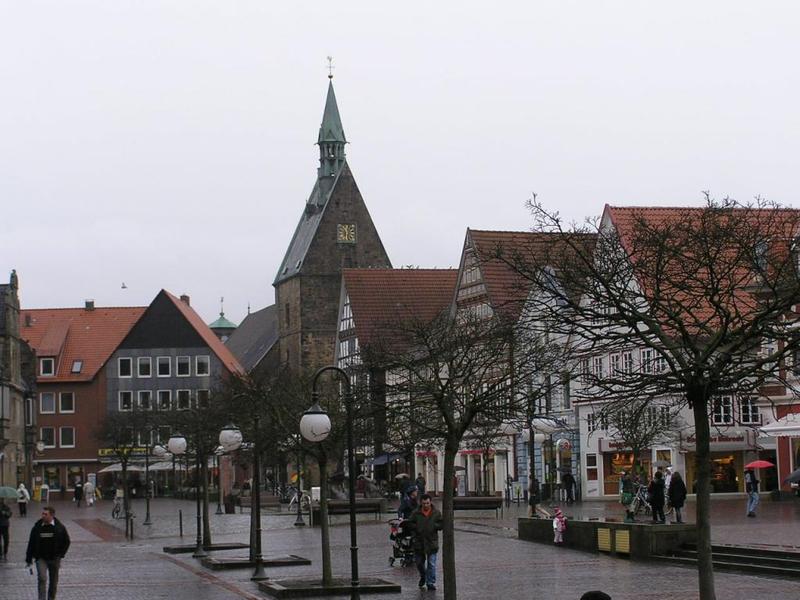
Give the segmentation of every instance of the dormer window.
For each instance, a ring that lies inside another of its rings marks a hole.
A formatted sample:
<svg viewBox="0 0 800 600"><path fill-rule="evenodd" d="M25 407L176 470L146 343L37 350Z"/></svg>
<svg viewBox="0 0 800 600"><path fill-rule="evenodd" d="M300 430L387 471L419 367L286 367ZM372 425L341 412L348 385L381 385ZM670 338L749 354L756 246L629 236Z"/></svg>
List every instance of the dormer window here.
<svg viewBox="0 0 800 600"><path fill-rule="evenodd" d="M71 373L74 374L78 374L80 373L82 369L83 361L81 360L74 360L72 364Z"/></svg>
<svg viewBox="0 0 800 600"><path fill-rule="evenodd" d="M44 377L53 376L55 375L55 358L41 358L40 361L40 375Z"/></svg>

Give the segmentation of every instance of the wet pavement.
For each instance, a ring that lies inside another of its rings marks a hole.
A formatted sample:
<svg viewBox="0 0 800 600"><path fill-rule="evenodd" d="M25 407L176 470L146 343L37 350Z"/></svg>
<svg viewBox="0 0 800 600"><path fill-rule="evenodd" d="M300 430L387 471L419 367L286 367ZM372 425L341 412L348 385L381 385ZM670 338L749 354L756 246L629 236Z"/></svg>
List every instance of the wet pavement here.
<svg viewBox="0 0 800 600"><path fill-rule="evenodd" d="M194 503L160 499L152 501L152 526L142 526L144 503L138 500L133 508L137 515L134 541L125 540L123 522L110 519L110 502L79 510L68 503L56 504L58 515L69 529L73 544L62 568L59 599L134 599L207 600L264 597L249 579L249 571L209 572L188 555L167 555L159 550L166 544L191 543L194 539ZM497 520L492 512L456 513L458 598L468 600L496 596L508 600L573 600L589 589L603 589L615 600L679 598L696 599L696 571L672 565L637 562L516 540L516 518L527 509L513 505ZM762 502L757 519L745 518L743 499L713 501L714 542L772 546L799 546L800 501ZM320 571L319 529L294 527L295 514L267 512L263 519L265 555L293 554L311 558L312 566L269 569L270 578L317 577ZM388 526L365 514L359 518L360 573L401 583L403 592L386 597L421 600L443 596L441 592L418 591L416 569L389 566ZM23 566L27 533L38 516L37 503L32 503L26 520L15 515L11 522L12 542L8 563L0 563L0 599L24 600L36 598L36 581ZM798 599L800 582L727 573L716 573L717 595L719 599L742 600L768 596L772 600ZM214 542L247 542L248 513L232 515L211 515ZM345 517L336 517L332 529L333 573L343 576L349 575L349 535ZM565 507L565 513L575 518L619 518L620 506L612 502L589 502ZM178 537L178 510L184 511L184 538ZM693 503L687 505L686 519L693 520ZM226 551L215 555L238 555L242 551Z"/></svg>

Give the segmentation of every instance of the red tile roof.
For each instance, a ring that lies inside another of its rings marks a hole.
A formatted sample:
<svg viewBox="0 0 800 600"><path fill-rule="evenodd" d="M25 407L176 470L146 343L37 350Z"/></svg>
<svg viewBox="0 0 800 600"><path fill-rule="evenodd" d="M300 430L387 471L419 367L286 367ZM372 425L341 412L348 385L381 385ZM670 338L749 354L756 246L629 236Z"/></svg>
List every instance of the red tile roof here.
<svg viewBox="0 0 800 600"><path fill-rule="evenodd" d="M21 309L20 322L20 336L32 346L40 357L53 357L57 358L55 376L41 379L48 381L89 381L93 379L144 311L145 307L114 307L89 310L82 308L32 309ZM74 360L83 361L80 373L71 373Z"/></svg>
<svg viewBox="0 0 800 600"><path fill-rule="evenodd" d="M231 373L236 374L244 374L245 371L233 354L213 332L204 321L189 304L181 300L165 290L162 290L166 295L174 304L191 325L203 339L208 346Z"/></svg>
<svg viewBox="0 0 800 600"><path fill-rule="evenodd" d="M458 273L455 269L343 269L343 281L349 297L359 343L363 346L368 345L381 331L399 320L410 319L420 322L431 321L450 305Z"/></svg>

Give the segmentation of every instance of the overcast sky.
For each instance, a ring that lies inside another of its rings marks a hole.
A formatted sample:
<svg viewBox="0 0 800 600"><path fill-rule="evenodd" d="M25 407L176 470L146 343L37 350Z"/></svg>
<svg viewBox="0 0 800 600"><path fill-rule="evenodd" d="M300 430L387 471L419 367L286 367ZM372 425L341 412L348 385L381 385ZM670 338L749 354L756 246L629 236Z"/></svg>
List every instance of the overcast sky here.
<svg viewBox="0 0 800 600"><path fill-rule="evenodd" d="M336 92L348 142L348 160L394 266L457 267L466 227L520 230L530 226L524 204L534 190L545 203L577 218L601 213L604 204L700 204L702 190L746 200L757 194L785 204L796 203L800 165L800 6L797 2L707 1L657 3L636 1L414 2L288 2L268 1L0 0L0 278L18 269L23 307L78 306L91 297L100 305L145 305L163 288L192 296L192 304L208 322L216 318L223 295L226 315L239 323L250 304L254 310L273 303L273 279L316 177L316 139L327 87L326 55L334 55Z"/></svg>

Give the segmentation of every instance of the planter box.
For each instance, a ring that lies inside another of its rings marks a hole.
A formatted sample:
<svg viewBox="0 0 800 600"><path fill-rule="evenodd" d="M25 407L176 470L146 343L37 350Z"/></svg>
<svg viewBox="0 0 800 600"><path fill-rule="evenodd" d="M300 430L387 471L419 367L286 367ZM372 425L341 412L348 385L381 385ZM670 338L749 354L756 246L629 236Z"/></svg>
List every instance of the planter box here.
<svg viewBox="0 0 800 600"><path fill-rule="evenodd" d="M623 554L635 559L648 559L656 555L668 554L686 544L696 543L696 527L692 524L652 525L648 523L629 523L610 521L577 521L568 519L563 546L590 552L609 552L613 554ZM518 518L518 537L523 540L549 544L553 544L552 519Z"/></svg>

